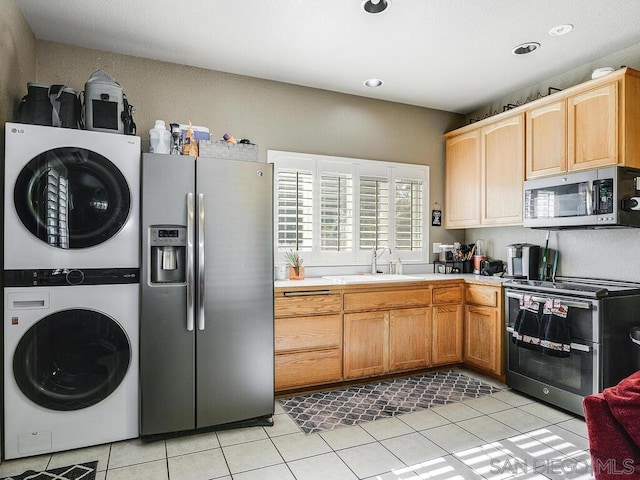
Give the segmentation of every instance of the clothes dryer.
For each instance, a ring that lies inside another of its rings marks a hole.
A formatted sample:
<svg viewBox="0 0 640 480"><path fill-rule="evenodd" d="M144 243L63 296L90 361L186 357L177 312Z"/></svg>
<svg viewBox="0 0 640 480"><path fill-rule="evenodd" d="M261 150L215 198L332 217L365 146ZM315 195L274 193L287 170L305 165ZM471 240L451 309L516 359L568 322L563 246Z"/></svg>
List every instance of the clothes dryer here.
<svg viewBox="0 0 640 480"><path fill-rule="evenodd" d="M26 124L6 123L5 130L4 269L88 268L139 267L139 227L140 137Z"/></svg>
<svg viewBox="0 0 640 480"><path fill-rule="evenodd" d="M46 273L42 271L33 272L46 287L5 287L4 293L4 458L10 459L83 447L137 437L139 429L138 339L139 335L137 274L130 271L89 272L57 270ZM68 285L81 279L93 282L127 282L122 284ZM21 284L20 278L12 278L11 283Z"/></svg>

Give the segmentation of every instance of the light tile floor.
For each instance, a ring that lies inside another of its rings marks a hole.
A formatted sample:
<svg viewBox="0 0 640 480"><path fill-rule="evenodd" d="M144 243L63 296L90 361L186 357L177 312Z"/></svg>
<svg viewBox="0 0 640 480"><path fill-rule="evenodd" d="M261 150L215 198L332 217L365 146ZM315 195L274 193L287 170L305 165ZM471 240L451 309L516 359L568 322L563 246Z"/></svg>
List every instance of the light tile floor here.
<svg viewBox="0 0 640 480"><path fill-rule="evenodd" d="M305 435L277 404L273 427L254 427L206 433L172 439L143 442L137 439L59 453L3 462L0 466L0 477L19 474L28 469L40 470L95 460L99 461L97 480L314 480L417 480L524 479L529 480L592 479L585 421L508 389L490 396L316 434ZM467 374L495 384L496 382L465 370Z"/></svg>

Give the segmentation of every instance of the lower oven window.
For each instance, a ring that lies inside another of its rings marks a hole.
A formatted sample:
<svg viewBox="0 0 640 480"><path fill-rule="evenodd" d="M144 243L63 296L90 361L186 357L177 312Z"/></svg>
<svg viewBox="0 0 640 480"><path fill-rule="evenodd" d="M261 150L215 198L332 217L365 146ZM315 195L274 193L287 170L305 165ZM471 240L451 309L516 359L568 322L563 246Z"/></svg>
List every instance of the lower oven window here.
<svg viewBox="0 0 640 480"><path fill-rule="evenodd" d="M520 374L548 385L557 387L563 390L584 396L594 393L594 345L573 344L570 356L562 358L545 355L539 352L519 347L510 342L508 350L508 366L510 371Z"/></svg>

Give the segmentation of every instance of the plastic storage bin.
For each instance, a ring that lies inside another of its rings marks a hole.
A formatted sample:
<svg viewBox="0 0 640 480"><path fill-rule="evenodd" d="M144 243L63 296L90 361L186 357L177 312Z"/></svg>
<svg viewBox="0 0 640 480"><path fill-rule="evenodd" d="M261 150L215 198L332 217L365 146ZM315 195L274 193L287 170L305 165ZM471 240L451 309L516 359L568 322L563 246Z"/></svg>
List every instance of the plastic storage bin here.
<svg viewBox="0 0 640 480"><path fill-rule="evenodd" d="M235 144L224 141L216 141L214 142L203 140L199 142L199 157L209 157L225 159L252 161L259 162L259 149L258 145L241 143Z"/></svg>

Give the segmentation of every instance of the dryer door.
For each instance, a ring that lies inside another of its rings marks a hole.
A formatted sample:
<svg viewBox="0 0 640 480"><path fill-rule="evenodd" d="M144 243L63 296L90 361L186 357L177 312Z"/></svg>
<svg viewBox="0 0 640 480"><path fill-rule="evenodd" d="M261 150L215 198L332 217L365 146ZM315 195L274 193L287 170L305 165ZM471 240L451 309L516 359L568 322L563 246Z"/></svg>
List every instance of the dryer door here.
<svg viewBox="0 0 640 480"><path fill-rule="evenodd" d="M85 148L65 147L50 150L40 154L29 161L19 174L14 191L14 203L19 219L33 235L50 245L64 249L74 249L90 247L100 244L114 236L124 225L130 212L131 194L125 178L116 166L105 157Z"/></svg>
<svg viewBox="0 0 640 480"><path fill-rule="evenodd" d="M82 409L98 403L110 395L124 379L131 361L132 348L125 332L115 320L101 313L86 309L69 309L60 311L43 318L31 327L19 341L13 359L13 370L15 381L25 396L35 403L47 409L65 411Z"/></svg>

